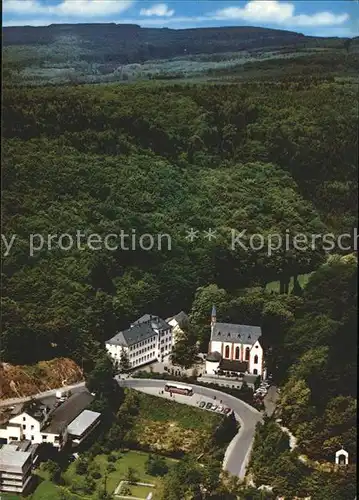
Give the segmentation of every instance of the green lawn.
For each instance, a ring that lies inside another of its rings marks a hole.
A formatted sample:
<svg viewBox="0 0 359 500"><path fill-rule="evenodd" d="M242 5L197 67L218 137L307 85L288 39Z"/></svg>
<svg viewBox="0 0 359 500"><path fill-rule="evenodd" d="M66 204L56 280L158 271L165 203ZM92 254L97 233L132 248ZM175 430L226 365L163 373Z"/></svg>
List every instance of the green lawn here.
<svg viewBox="0 0 359 500"><path fill-rule="evenodd" d="M59 497L59 487L47 480L46 480L42 482L41 482L34 492L31 497L31 500L57 500Z"/></svg>
<svg viewBox="0 0 359 500"><path fill-rule="evenodd" d="M280 289L280 282L278 281L274 281L266 284L266 290L269 291L274 291L278 293L279 293ZM298 275L298 281L302 289L304 289L308 282L311 275L311 273L307 274ZM292 277L289 284L289 293L291 293L293 289L294 281L293 277Z"/></svg>
<svg viewBox="0 0 359 500"><path fill-rule="evenodd" d="M121 480L126 480L126 475L129 467L132 467L136 472L137 481L155 484L160 484L160 479L147 474L145 471L145 464L148 457L148 453L133 451L129 451L125 452L117 453L118 459L113 464L116 469L114 472L108 472L107 479L107 490L112 494ZM99 455L92 460L96 465L102 477L95 481L97 485L102 484L107 467L109 463L107 460L107 455ZM63 476L63 477L68 485L76 481L80 476L76 473L76 462L72 462ZM169 467L175 463L175 460L166 458L166 461ZM147 494L151 491L146 489Z"/></svg>
<svg viewBox="0 0 359 500"><path fill-rule="evenodd" d="M221 419L221 416L212 412L205 412L199 408L178 403L175 401L165 399L161 399L160 404L158 404L158 397L142 393L137 393L140 401L140 413L139 417L142 419L168 423L174 421L181 427L185 429L204 429L208 430L213 428L214 425L219 423Z"/></svg>
<svg viewBox="0 0 359 500"><path fill-rule="evenodd" d="M139 393L140 408L139 415L136 417L135 424L131 432L131 439L138 442L141 447L149 448L156 453L165 455L171 453L178 452L190 454L196 457L210 452L210 444L212 440L213 433L213 429L218 426L223 417L212 412L206 412L198 408L178 403L172 400L161 399L159 405L159 399L155 396Z"/></svg>
<svg viewBox="0 0 359 500"><path fill-rule="evenodd" d="M137 497L145 499L152 490L153 495L153 499L155 500L156 497L154 488L134 485L129 487L131 492L131 496Z"/></svg>

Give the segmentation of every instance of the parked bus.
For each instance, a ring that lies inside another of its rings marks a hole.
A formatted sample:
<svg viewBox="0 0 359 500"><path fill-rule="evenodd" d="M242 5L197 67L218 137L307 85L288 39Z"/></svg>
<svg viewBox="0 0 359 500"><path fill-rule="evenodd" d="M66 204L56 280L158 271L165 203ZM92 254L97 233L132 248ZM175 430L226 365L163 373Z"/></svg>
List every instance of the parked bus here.
<svg viewBox="0 0 359 500"><path fill-rule="evenodd" d="M193 391L192 387L184 385L181 385L173 383L169 383L165 385L165 391L168 392L176 393L191 396L193 395Z"/></svg>

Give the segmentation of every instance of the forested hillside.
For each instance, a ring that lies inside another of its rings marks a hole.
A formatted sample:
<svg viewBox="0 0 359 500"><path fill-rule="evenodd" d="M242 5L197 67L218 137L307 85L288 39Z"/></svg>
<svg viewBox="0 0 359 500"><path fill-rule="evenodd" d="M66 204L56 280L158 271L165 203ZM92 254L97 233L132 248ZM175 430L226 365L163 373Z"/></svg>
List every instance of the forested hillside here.
<svg viewBox="0 0 359 500"><path fill-rule="evenodd" d="M280 405L282 420L298 438L298 450L292 455L272 422L258 432L256 461L252 465L256 479L273 480L279 494L310 494L313 500L351 500L354 480L353 469L336 476L297 461L299 453L319 462L332 461L335 450L343 443L355 461L355 373L356 289L355 230L357 224L358 122L357 87L351 82L358 61L354 41L309 39L299 34L274 30L253 31L253 40L248 29L200 30L144 30L135 26L98 28L96 38L90 25L82 25L75 34L73 26L5 29L6 51L3 111L2 214L2 322L0 350L1 360L18 366L69 356L89 374L96 363L111 363L102 357L104 341L145 312L167 317L185 309L190 317L189 343L207 349L209 334L209 312L215 303L219 320L261 325L267 366L282 389ZM190 63L224 83L143 82L131 85L71 85L30 87L32 67L40 68L42 84L47 64L78 69L85 60L84 82L90 71L114 72L115 65L147 60L138 71L151 73L154 58L179 57L165 62L164 76ZM92 247L83 241L95 233L102 242L107 235L130 234L125 248ZM144 234L168 236L172 244L142 250L138 238ZM291 238L300 233L310 243L300 248L293 245ZM122 30L139 33L136 43L128 44ZM272 237L291 243L267 251ZM243 247L232 236L244 231ZM114 44L103 44L103 35L113 37ZM247 50L249 41L252 45L245 58L236 52ZM190 48L186 63L179 55ZM83 236L82 245L75 244L79 231ZM111 369L103 386L111 386ZM190 230L198 231L192 241L187 237ZM210 242L206 235L209 229L216 232ZM324 235L335 244L325 245ZM65 246L58 239L65 234ZM280 457L272 456L277 447Z"/></svg>
<svg viewBox="0 0 359 500"><path fill-rule="evenodd" d="M263 234L293 232L314 233L351 231L356 222L357 110L354 104L356 90L349 85L314 84L305 88L288 86L195 86L67 87L52 89L7 89L4 98L3 231L6 236L17 235L12 249L3 261L3 307L2 356L10 362L27 363L55 356L72 355L78 360L88 337L102 341L140 314L151 310L165 316L190 308L196 288L214 282L228 290L260 285L279 279L285 291L290 277L313 271L325 257L320 244L313 249L273 253L231 247L231 229ZM104 235L121 231L171 235L173 248L149 251L63 250L55 248L29 253L29 234L75 234L77 230ZM186 229L202 230L217 229L217 238L210 242L201 237L193 244L186 239Z"/></svg>
<svg viewBox="0 0 359 500"><path fill-rule="evenodd" d="M4 45L4 74L11 77L13 84L43 85L43 84L127 82L151 79L207 78L230 77L249 79L259 75L265 68L265 76L278 77L278 67L288 75L327 75L356 77L359 65L357 40L345 38L324 38L308 36L296 32L256 27L197 28L191 29L143 28L138 25L114 24L73 24L36 27L27 26L5 27L3 31ZM290 71L284 69L289 63Z"/></svg>

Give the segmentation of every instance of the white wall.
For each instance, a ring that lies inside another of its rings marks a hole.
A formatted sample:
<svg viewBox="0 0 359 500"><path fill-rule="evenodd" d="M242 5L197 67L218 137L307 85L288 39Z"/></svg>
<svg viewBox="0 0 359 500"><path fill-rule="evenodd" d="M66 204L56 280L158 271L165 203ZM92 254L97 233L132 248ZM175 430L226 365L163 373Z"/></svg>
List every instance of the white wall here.
<svg viewBox="0 0 359 500"><path fill-rule="evenodd" d="M222 342L218 341L212 341L211 343L211 347L210 351L212 352L216 351L220 353L221 353L221 348Z"/></svg>
<svg viewBox="0 0 359 500"><path fill-rule="evenodd" d="M132 368L133 367L138 367L153 361L160 360L162 356L165 356L172 351L172 329L168 329L160 333L156 333L151 337L129 347L110 344L106 343L106 348L111 356L114 360L120 362L122 349L126 351Z"/></svg>
<svg viewBox="0 0 359 500"><path fill-rule="evenodd" d="M255 374L262 375L263 367L263 350L259 342L257 340L256 342L253 346L250 352L249 371L251 374ZM255 359L257 355L258 359L257 363L255 363ZM257 370L257 373L255 373L255 370Z"/></svg>
<svg viewBox="0 0 359 500"><path fill-rule="evenodd" d="M206 361L205 365L206 373L209 375L214 375L215 373L215 371L217 371L219 366L219 362L214 362Z"/></svg>
<svg viewBox="0 0 359 500"><path fill-rule="evenodd" d="M6 429L0 430L0 437L7 440L8 444L12 439L12 438L17 436L18 440L26 439L35 444L49 443L56 447L60 447L59 439L59 435L51 433L41 432L41 423L34 418L26 413L22 413L10 419L9 423L22 425L19 427L14 427L8 425Z"/></svg>
<svg viewBox="0 0 359 500"><path fill-rule="evenodd" d="M181 338L184 332L183 331L179 326L177 322L173 317L172 319L166 322L172 326L172 347L176 344L179 338Z"/></svg>

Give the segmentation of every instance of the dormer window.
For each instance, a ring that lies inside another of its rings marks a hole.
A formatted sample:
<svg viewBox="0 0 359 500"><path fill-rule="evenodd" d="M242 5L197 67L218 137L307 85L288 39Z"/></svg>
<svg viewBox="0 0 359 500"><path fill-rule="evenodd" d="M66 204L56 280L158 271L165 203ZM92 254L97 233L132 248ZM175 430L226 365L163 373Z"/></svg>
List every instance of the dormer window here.
<svg viewBox="0 0 359 500"><path fill-rule="evenodd" d="M227 336L230 337L231 335L229 332Z"/></svg>
<svg viewBox="0 0 359 500"><path fill-rule="evenodd" d="M251 335L248 335L248 339L251 339Z"/></svg>
<svg viewBox="0 0 359 500"><path fill-rule="evenodd" d="M241 336L239 332L238 337L239 339Z"/></svg>

